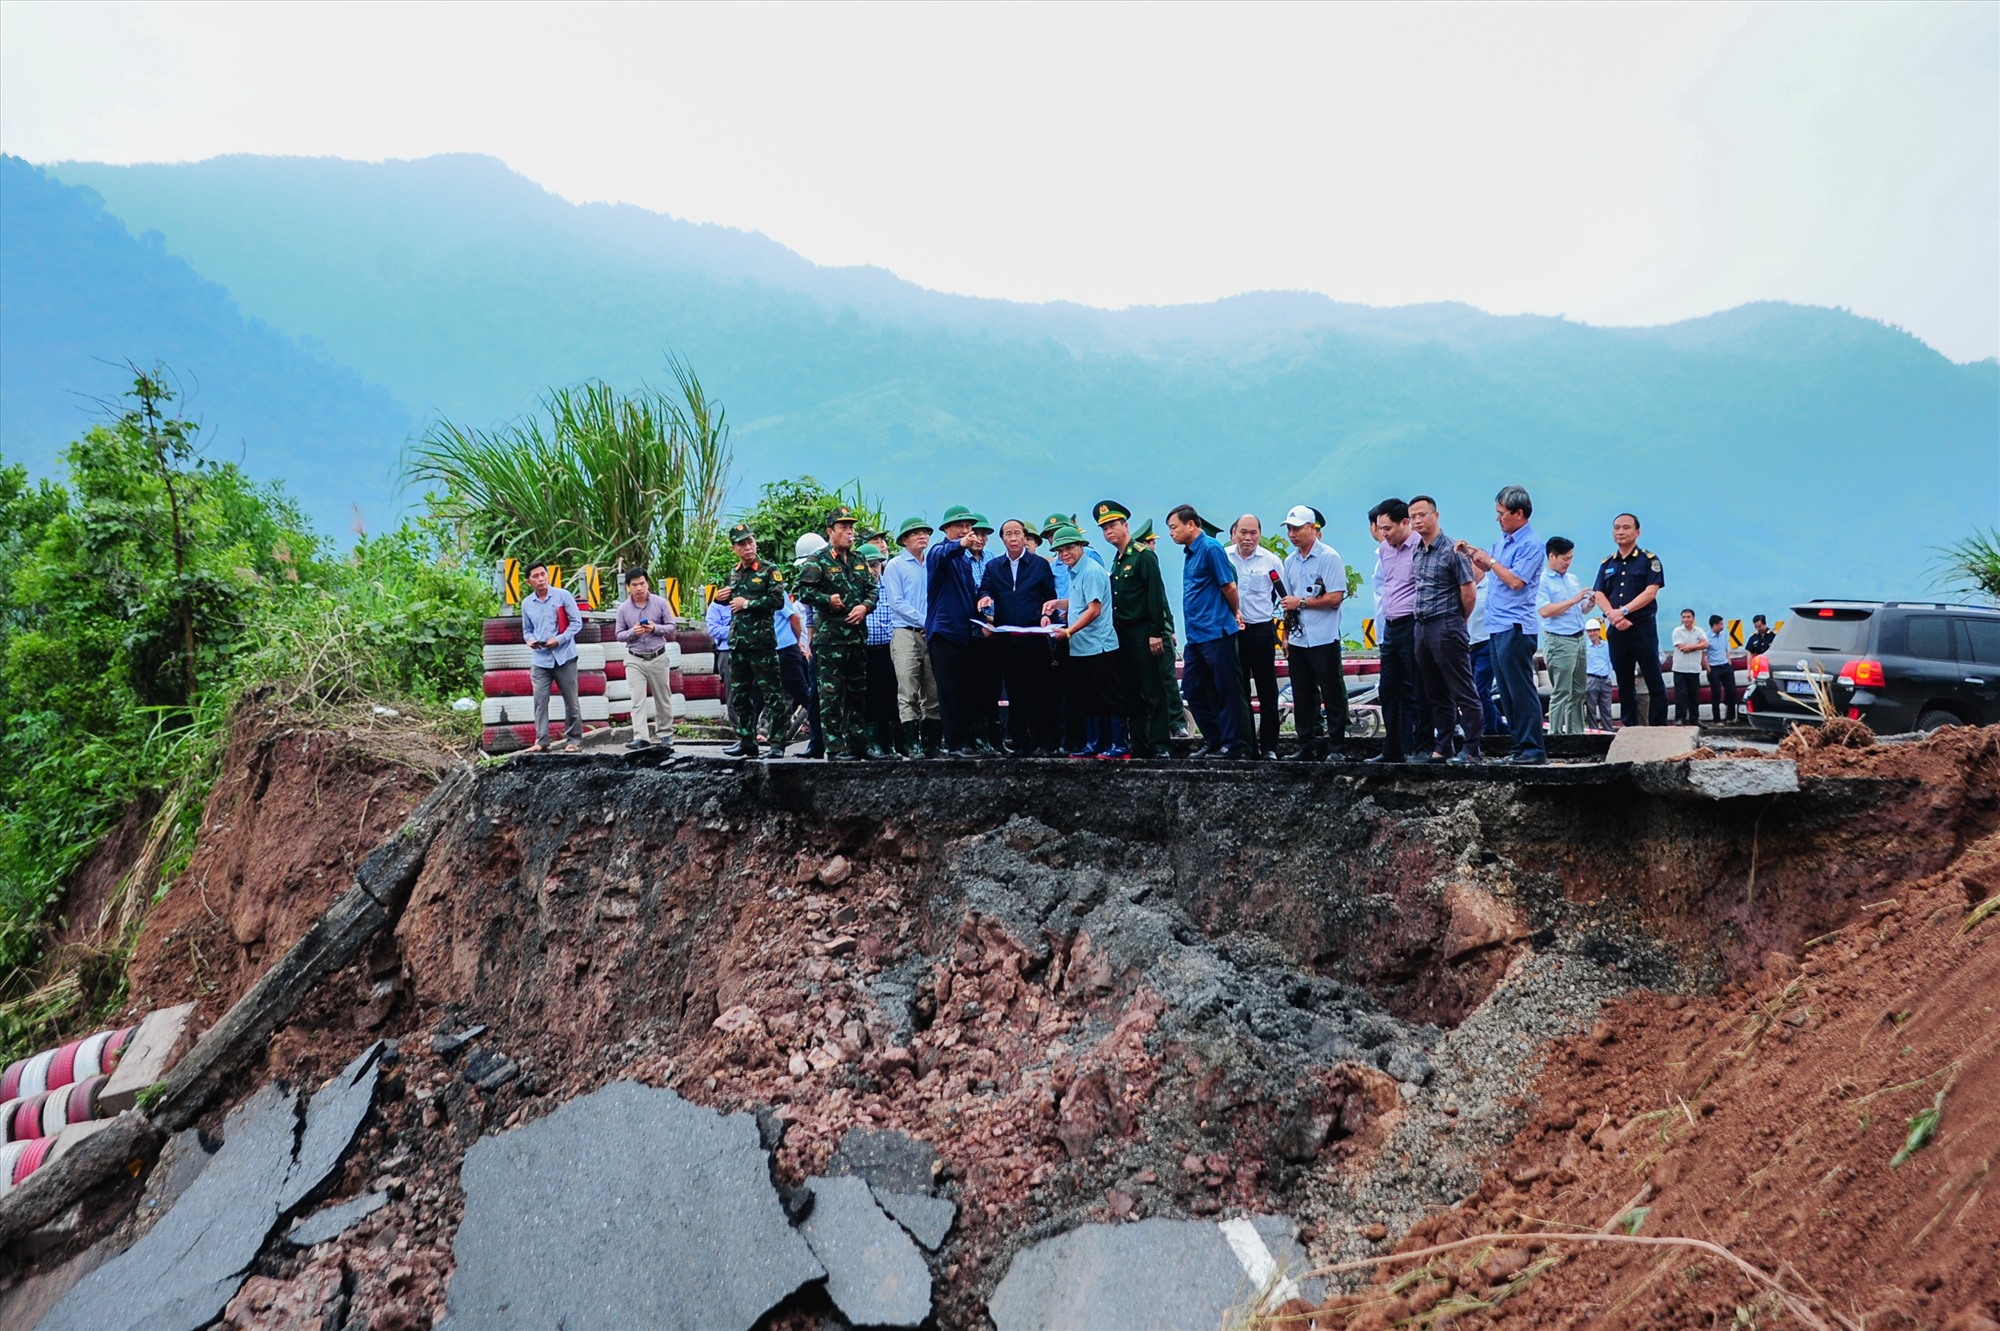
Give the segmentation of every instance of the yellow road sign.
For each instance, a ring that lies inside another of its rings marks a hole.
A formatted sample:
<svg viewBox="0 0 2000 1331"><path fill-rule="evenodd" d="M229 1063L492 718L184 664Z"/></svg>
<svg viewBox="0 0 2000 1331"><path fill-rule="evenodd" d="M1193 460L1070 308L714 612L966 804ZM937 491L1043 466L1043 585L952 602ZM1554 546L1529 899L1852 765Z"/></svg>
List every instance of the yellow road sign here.
<svg viewBox="0 0 2000 1331"><path fill-rule="evenodd" d="M1741 649L1744 645L1745 639L1743 631L1743 621L1739 618L1733 618L1728 621L1728 641L1731 649Z"/></svg>
<svg viewBox="0 0 2000 1331"><path fill-rule="evenodd" d="M520 600L521 569L519 560L512 558L501 560L500 578L503 603L509 605L517 605Z"/></svg>
<svg viewBox="0 0 2000 1331"><path fill-rule="evenodd" d="M1365 648L1374 649L1378 647L1376 632L1376 622L1374 618L1364 618L1363 625L1362 643Z"/></svg>

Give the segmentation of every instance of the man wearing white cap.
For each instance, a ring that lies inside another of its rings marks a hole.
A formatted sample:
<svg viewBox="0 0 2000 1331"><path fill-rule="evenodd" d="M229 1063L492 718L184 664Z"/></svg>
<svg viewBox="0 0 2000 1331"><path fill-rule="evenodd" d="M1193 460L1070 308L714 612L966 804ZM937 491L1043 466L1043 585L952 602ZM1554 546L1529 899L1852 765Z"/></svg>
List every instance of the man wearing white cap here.
<svg viewBox="0 0 2000 1331"><path fill-rule="evenodd" d="M1585 652L1587 672L1585 694L1587 728L1594 731L1611 732L1614 728L1612 706L1615 678L1609 645L1604 636L1604 627L1602 619L1592 618L1586 621L1586 637Z"/></svg>
<svg viewBox="0 0 2000 1331"><path fill-rule="evenodd" d="M1341 761L1348 720L1347 697L1341 658L1341 605L1347 589L1346 567L1338 552L1320 538L1323 519L1317 509L1297 504L1285 516L1286 532L1294 551L1283 562L1282 577L1286 594L1279 604L1287 626L1287 657L1293 692L1295 726L1299 740L1298 759ZM1329 743L1321 740L1322 708Z"/></svg>

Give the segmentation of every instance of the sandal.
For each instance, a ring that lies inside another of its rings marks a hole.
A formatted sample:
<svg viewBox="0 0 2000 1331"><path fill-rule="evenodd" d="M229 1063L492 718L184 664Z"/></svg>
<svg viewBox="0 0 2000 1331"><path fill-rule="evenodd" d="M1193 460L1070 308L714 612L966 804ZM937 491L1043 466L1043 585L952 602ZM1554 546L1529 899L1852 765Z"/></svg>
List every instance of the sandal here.
<svg viewBox="0 0 2000 1331"><path fill-rule="evenodd" d="M581 753L581 747L576 741L568 741L563 746L562 752L569 754Z"/></svg>

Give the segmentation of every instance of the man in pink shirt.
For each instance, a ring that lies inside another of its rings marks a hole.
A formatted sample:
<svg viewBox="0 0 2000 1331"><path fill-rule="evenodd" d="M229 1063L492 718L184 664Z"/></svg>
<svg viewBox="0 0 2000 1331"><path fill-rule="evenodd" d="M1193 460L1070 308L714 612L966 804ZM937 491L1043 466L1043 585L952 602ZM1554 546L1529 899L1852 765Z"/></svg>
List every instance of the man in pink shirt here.
<svg viewBox="0 0 2000 1331"><path fill-rule="evenodd" d="M1402 763L1416 742L1419 710L1415 653L1414 615L1416 594L1415 561L1421 539L1410 522L1407 503L1390 497L1369 510L1369 522L1379 545L1373 578L1382 669L1379 688L1385 732L1383 753L1366 761L1384 764Z"/></svg>

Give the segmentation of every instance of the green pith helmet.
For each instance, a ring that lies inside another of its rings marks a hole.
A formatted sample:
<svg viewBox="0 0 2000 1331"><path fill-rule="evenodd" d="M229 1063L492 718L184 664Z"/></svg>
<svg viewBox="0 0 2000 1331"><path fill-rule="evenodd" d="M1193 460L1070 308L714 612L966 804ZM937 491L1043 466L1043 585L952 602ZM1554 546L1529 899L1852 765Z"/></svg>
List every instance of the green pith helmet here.
<svg viewBox="0 0 2000 1331"><path fill-rule="evenodd" d="M961 522L971 522L975 515L970 509L962 505L953 505L946 510L939 526L948 526Z"/></svg>
<svg viewBox="0 0 2000 1331"><path fill-rule="evenodd" d="M974 531L990 533L994 531L994 527L983 513L975 512L969 515Z"/></svg>
<svg viewBox="0 0 2000 1331"><path fill-rule="evenodd" d="M1066 515L1058 512L1050 514L1042 523L1040 529L1040 535L1045 542L1051 539L1056 531L1066 525L1076 528L1077 524L1075 515Z"/></svg>
<svg viewBox="0 0 2000 1331"><path fill-rule="evenodd" d="M859 554L865 562L885 562L886 556L883 550L876 544L871 541L860 546Z"/></svg>
<svg viewBox="0 0 2000 1331"><path fill-rule="evenodd" d="M1059 550L1069 545L1088 545L1088 538L1076 527L1066 523L1054 529L1050 536L1052 547Z"/></svg>
<svg viewBox="0 0 2000 1331"><path fill-rule="evenodd" d="M896 540L899 545L910 535L917 532L931 533L933 528L919 517L910 517L903 520L896 533Z"/></svg>

